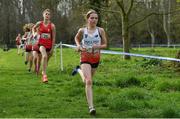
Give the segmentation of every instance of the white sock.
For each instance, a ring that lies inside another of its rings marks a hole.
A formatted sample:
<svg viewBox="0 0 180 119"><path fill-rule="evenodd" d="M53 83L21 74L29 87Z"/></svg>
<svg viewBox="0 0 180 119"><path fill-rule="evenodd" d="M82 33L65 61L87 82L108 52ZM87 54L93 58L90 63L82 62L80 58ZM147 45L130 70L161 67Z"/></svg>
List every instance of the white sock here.
<svg viewBox="0 0 180 119"><path fill-rule="evenodd" d="M78 72L82 70L80 69L79 67L77 70Z"/></svg>

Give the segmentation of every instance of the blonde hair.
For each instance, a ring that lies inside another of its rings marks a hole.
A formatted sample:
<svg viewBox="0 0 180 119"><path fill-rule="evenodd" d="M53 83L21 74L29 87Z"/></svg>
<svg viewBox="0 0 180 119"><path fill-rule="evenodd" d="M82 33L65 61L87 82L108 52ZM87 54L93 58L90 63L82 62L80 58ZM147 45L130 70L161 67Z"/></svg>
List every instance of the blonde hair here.
<svg viewBox="0 0 180 119"><path fill-rule="evenodd" d="M25 24L23 27L23 31L26 32L30 32L32 28L34 25L33 23L27 23L29 24Z"/></svg>
<svg viewBox="0 0 180 119"><path fill-rule="evenodd" d="M29 23L28 25L30 30L31 29L32 29L34 25L33 23Z"/></svg>
<svg viewBox="0 0 180 119"><path fill-rule="evenodd" d="M46 12L51 12L50 9L45 9L43 12L43 14Z"/></svg>
<svg viewBox="0 0 180 119"><path fill-rule="evenodd" d="M25 24L23 27L23 31L25 32L29 32L30 30L28 24Z"/></svg>
<svg viewBox="0 0 180 119"><path fill-rule="evenodd" d="M98 15L96 11L92 9L90 10L86 13L85 17L86 21L90 16L92 13L97 14Z"/></svg>

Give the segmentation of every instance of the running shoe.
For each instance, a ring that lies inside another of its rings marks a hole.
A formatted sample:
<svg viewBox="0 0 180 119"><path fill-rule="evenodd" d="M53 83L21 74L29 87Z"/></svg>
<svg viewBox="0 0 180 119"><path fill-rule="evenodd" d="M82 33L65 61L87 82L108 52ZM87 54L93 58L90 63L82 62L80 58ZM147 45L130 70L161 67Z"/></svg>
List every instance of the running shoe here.
<svg viewBox="0 0 180 119"><path fill-rule="evenodd" d="M77 68L73 69L72 74L72 76L76 75L78 73L78 69L80 69L80 66L76 66L76 67Z"/></svg>
<svg viewBox="0 0 180 119"><path fill-rule="evenodd" d="M96 115L96 111L94 107L90 107L89 110L89 114L92 115Z"/></svg>
<svg viewBox="0 0 180 119"><path fill-rule="evenodd" d="M47 75L42 75L42 81L43 83L47 83L48 81Z"/></svg>
<svg viewBox="0 0 180 119"><path fill-rule="evenodd" d="M25 61L25 65L29 64L28 63L28 61Z"/></svg>

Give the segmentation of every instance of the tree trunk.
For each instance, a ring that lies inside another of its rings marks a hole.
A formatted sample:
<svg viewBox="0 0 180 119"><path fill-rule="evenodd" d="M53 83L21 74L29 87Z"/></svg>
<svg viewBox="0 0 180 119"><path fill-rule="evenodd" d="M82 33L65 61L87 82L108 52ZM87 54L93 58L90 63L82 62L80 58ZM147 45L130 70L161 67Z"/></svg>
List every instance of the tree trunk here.
<svg viewBox="0 0 180 119"><path fill-rule="evenodd" d="M151 46L153 49L155 42L155 36L153 32L150 33L151 39Z"/></svg>
<svg viewBox="0 0 180 119"><path fill-rule="evenodd" d="M9 1L4 0L3 3L3 9L4 11L3 12L7 14L4 14L2 24L3 24L2 28L3 26L3 33L2 31L3 35L2 33L3 37L2 35L3 39L3 44L6 46L8 46L10 42L9 33L10 30L8 29L10 28L9 24L10 18L9 20L10 15L9 17L10 14L9 9Z"/></svg>
<svg viewBox="0 0 180 119"><path fill-rule="evenodd" d="M151 25L152 23L151 24L152 20L150 19L148 19L147 22L147 28L149 33L151 37L151 46L153 49L155 42L155 32Z"/></svg>
<svg viewBox="0 0 180 119"><path fill-rule="evenodd" d="M129 19L128 21L128 16L126 15L124 16L122 16L122 31L123 45L123 50L125 53L129 53L130 51L129 52L130 46L129 31L128 26L129 24L128 23ZM130 56L128 55L124 55L124 59L130 59Z"/></svg>
<svg viewBox="0 0 180 119"><path fill-rule="evenodd" d="M165 4L161 4L163 5L162 9L163 8L164 15L163 16L163 27L166 34L167 39L167 43L168 47L169 47L171 43L170 30L170 22L171 18L170 14L166 15L166 11L167 13L166 8L167 10L166 6L166 4L167 6L166 1L161 1ZM172 1L168 0L168 3L169 1L167 8L168 6L168 12L170 12L170 11L171 7L170 9L171 5L170 2Z"/></svg>
<svg viewBox="0 0 180 119"><path fill-rule="evenodd" d="M172 14L168 14L167 25L168 23L168 33L167 37L168 41L168 48L172 42L170 34L171 30L170 31L171 25L171 15ZM171 0L168 0L168 12L170 13L171 11Z"/></svg>

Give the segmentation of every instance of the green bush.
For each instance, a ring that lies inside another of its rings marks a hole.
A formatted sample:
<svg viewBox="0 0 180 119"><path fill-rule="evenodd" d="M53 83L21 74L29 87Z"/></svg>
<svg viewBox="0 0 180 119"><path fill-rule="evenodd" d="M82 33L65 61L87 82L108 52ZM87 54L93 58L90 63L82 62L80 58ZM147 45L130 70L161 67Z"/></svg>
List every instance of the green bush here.
<svg viewBox="0 0 180 119"><path fill-rule="evenodd" d="M180 115L179 115L177 110L176 110L171 107L167 107L162 110L162 114L164 118L175 118L180 117Z"/></svg>
<svg viewBox="0 0 180 119"><path fill-rule="evenodd" d="M161 66L162 64L162 60L156 59L144 59L141 65L141 66L146 68L152 66Z"/></svg>
<svg viewBox="0 0 180 119"><path fill-rule="evenodd" d="M155 79L155 77L151 75L146 76L146 75L142 77L140 77L141 85L139 86L146 88L147 89L151 89L152 87L153 82Z"/></svg>

